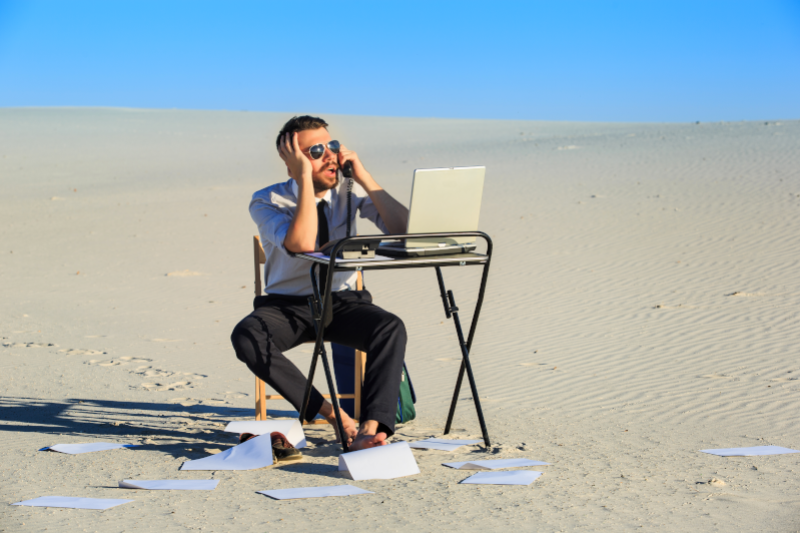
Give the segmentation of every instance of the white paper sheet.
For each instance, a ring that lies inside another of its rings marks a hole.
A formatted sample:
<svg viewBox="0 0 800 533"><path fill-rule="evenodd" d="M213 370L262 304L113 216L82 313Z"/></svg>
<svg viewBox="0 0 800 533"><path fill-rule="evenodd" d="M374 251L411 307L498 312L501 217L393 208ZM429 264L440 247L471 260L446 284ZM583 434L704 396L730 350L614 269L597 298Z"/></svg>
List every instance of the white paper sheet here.
<svg viewBox="0 0 800 533"><path fill-rule="evenodd" d="M42 507L55 507L64 508L83 509L104 510L119 505L135 501L126 499L107 499L87 498L73 497L51 496L45 496L13 504L11 505Z"/></svg>
<svg viewBox="0 0 800 533"><path fill-rule="evenodd" d="M800 453L800 451L776 446L758 446L754 447L735 448L719 449L712 449L700 450L701 452L725 457L732 456L755 456L772 455L796 453Z"/></svg>
<svg viewBox="0 0 800 533"><path fill-rule="evenodd" d="M373 492L348 485L341 485L337 486L286 489L259 491L257 492L278 500L327 497L336 496L347 496L365 494L372 494Z"/></svg>
<svg viewBox="0 0 800 533"><path fill-rule="evenodd" d="M214 490L218 484L220 480L124 480L119 482L119 488L150 490Z"/></svg>
<svg viewBox="0 0 800 533"><path fill-rule="evenodd" d="M481 443L483 440L463 440L437 439L432 438L409 443L410 448L441 450L442 451L453 451L465 445L471 445Z"/></svg>
<svg viewBox="0 0 800 533"><path fill-rule="evenodd" d="M42 448L38 451L53 451L68 454L77 454L123 448L130 448L140 446L135 444L125 444L101 442L97 442L95 443L69 444L58 444L53 446Z"/></svg>
<svg viewBox="0 0 800 533"><path fill-rule="evenodd" d="M480 460L465 462L461 462L443 463L443 465L456 469L467 470L493 470L505 468L509 468L533 466L541 466L548 465L550 463L522 458L509 458L511 459Z"/></svg>
<svg viewBox="0 0 800 533"><path fill-rule="evenodd" d="M238 421L230 422L223 431L241 434L242 433L250 433L256 435L268 434L276 431L284 434L291 444L298 449L306 447L307 444L302 427L298 420L277 420L255 421Z"/></svg>
<svg viewBox="0 0 800 533"><path fill-rule="evenodd" d="M517 471L495 472L479 472L462 481L461 484L482 484L505 485L529 485L544 473L542 472L523 470Z"/></svg>
<svg viewBox="0 0 800 533"><path fill-rule="evenodd" d="M344 471L354 480L391 479L413 475L421 473L407 442L402 442L342 454L339 457L339 471Z"/></svg>
<svg viewBox="0 0 800 533"><path fill-rule="evenodd" d="M243 443L222 452L199 460L187 461L183 464L180 470L251 470L265 467L273 464L271 441L269 433L251 439Z"/></svg>

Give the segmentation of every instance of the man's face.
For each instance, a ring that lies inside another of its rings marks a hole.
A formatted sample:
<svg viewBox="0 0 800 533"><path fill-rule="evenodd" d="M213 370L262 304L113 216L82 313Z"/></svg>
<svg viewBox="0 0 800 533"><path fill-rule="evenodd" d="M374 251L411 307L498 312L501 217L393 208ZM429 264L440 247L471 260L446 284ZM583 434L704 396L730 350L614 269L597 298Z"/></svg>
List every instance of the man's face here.
<svg viewBox="0 0 800 533"><path fill-rule="evenodd" d="M326 146L332 139L326 128L319 128L314 130L305 130L298 133L298 143L301 150L306 157L308 157L312 165L312 177L315 191L321 192L334 188L337 184L338 156L330 151ZM325 151L324 155L318 159L311 159L308 151L310 147L317 144L323 144Z"/></svg>

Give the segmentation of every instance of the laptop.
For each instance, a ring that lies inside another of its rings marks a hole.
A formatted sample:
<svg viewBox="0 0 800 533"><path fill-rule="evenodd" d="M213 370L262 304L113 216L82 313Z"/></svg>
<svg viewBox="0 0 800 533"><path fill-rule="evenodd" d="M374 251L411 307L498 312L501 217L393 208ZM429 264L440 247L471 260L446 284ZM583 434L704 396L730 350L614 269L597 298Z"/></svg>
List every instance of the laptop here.
<svg viewBox="0 0 800 533"><path fill-rule="evenodd" d="M411 199L409 205L409 219L406 233L428 233L477 231L485 174L485 166L472 166L428 169L415 169L413 177ZM460 238L418 239L410 239L382 242L376 253L391 257L417 257L463 253L476 250L475 237L458 237Z"/></svg>

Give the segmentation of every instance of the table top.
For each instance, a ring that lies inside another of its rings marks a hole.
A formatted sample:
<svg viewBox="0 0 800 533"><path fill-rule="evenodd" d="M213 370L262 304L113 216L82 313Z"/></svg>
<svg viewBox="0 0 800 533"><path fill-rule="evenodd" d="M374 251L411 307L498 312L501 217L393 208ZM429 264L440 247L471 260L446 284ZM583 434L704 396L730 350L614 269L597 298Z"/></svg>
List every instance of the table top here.
<svg viewBox="0 0 800 533"><path fill-rule="evenodd" d="M489 255L471 252L470 253L404 258L391 258L379 256L374 259L337 259L334 270L374 270L398 268L413 268L435 266L455 266L478 265L486 264ZM316 263L330 265L330 257L317 252L312 253L296 254L295 257Z"/></svg>

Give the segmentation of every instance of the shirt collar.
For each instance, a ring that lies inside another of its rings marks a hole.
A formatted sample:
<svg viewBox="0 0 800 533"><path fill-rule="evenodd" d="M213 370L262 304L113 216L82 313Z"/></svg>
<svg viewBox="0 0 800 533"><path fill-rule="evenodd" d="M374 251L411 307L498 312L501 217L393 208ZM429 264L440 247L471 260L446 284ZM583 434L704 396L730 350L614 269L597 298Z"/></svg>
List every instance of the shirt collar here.
<svg viewBox="0 0 800 533"><path fill-rule="evenodd" d="M332 194L332 190L328 189L322 198L315 198L315 204L318 204L321 200L325 200L331 206ZM292 191L296 198L299 198L299 188L296 181L290 178Z"/></svg>

